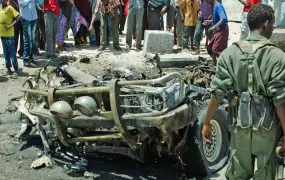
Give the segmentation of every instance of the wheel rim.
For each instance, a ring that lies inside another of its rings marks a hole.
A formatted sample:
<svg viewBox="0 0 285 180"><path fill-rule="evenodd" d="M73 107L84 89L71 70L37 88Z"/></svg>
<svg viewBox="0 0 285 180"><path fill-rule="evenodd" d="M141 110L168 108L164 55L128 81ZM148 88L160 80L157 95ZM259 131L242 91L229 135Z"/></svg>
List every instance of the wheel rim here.
<svg viewBox="0 0 285 180"><path fill-rule="evenodd" d="M216 120L211 120L210 122L212 126L212 144L209 144L204 141L203 142L203 149L205 157L209 162L214 162L218 159L222 145L222 133L221 128L219 124Z"/></svg>

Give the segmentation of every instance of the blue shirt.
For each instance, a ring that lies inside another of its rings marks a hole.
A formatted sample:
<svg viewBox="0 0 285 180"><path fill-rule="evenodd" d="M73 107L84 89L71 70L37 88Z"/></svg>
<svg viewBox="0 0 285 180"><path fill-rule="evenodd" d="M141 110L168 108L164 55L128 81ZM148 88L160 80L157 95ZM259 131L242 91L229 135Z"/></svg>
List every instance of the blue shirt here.
<svg viewBox="0 0 285 180"><path fill-rule="evenodd" d="M163 5L167 5L168 1L169 0L149 0L148 6L154 7L155 8Z"/></svg>
<svg viewBox="0 0 285 180"><path fill-rule="evenodd" d="M226 21L220 26L217 28L223 28L228 26L228 20L226 12L222 4L218 2L214 5L213 10L213 16L212 18L213 26L217 24L221 19L226 19Z"/></svg>
<svg viewBox="0 0 285 180"><path fill-rule="evenodd" d="M130 0L129 2L128 9L132 9L130 8L134 9L137 9L144 8L144 0Z"/></svg>
<svg viewBox="0 0 285 180"><path fill-rule="evenodd" d="M36 4L42 5L44 2L44 0L18 0L20 10L20 14L23 19L30 21L36 20L38 19L37 12Z"/></svg>

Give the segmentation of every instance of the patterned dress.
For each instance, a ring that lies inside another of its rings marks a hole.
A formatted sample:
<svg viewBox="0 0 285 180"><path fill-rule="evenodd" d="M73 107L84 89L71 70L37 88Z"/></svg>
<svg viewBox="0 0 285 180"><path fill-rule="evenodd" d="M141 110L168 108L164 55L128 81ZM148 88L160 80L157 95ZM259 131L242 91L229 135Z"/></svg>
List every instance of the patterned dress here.
<svg viewBox="0 0 285 180"><path fill-rule="evenodd" d="M59 24L56 38L58 45L62 45L64 42L64 38L67 25L67 18L63 15L62 10L59 11L61 11L60 13Z"/></svg>

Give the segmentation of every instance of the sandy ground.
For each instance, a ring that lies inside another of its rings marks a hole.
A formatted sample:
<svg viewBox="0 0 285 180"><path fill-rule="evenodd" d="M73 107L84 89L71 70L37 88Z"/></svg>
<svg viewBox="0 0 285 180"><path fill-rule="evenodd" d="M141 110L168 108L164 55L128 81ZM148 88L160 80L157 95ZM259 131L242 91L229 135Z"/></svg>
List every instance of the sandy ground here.
<svg viewBox="0 0 285 180"><path fill-rule="evenodd" d="M73 177L69 176L64 168L56 166L50 169L46 168L38 170L33 170L29 168L31 162L37 158L37 153L41 151L41 144L38 137L34 137L28 141L28 144L21 146L23 144L16 144L12 137L17 133L20 127L20 122L16 122L18 114L10 114L5 111L10 98L21 95L20 88L26 77L21 77L15 80L0 76L0 92L1 93L0 114L0 179L9 179L18 180L26 179L49 180L72 179L92 179L97 176L97 179L180 179L177 171L172 165L159 164L155 164L151 166L144 166L140 165L136 162L124 157L118 156L113 157L107 156L101 156L95 157L91 168L93 173L90 178L78 177ZM78 57L83 56L87 56L91 58L91 63L87 64L76 62L71 65L81 68L80 69L97 76L101 75L111 69L118 67L126 67L138 73L143 72L147 74L158 74L158 70L156 66L152 64L143 58L142 52L129 51L116 52L111 48L99 56L97 48L90 47L85 49L69 48L67 52L60 54L65 55ZM239 39L239 24L230 23L230 35L229 44ZM18 58L22 73L27 76L33 74L34 69L22 68L22 59ZM0 47L0 75L4 69L4 61L2 47ZM225 168L218 173L210 179L224 180ZM43 57L36 57L36 60L41 67L47 62ZM121 48L124 48L124 36L121 36L120 41ZM72 38L66 42L72 43Z"/></svg>

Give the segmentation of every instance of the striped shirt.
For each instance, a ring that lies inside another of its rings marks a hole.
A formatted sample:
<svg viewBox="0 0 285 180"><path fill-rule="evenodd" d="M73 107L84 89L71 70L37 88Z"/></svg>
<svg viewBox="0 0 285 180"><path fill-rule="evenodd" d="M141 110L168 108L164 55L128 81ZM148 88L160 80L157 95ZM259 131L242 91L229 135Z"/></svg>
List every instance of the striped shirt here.
<svg viewBox="0 0 285 180"><path fill-rule="evenodd" d="M22 18L26 20L31 21L38 19L37 12L36 4L40 4L39 5L43 4L44 0L18 0L20 10L20 14Z"/></svg>
<svg viewBox="0 0 285 180"><path fill-rule="evenodd" d="M148 6L154 7L155 8L163 5L167 5L168 1L169 0L149 0Z"/></svg>
<svg viewBox="0 0 285 180"><path fill-rule="evenodd" d="M115 11L115 10L119 10L116 8L119 7L121 3L120 0L110 0L108 5L104 7L101 0L98 0L96 4L96 7L94 11L94 14L98 15L99 11L102 15L107 14L108 14L112 17L114 17Z"/></svg>
<svg viewBox="0 0 285 180"><path fill-rule="evenodd" d="M128 9L132 9L130 8L134 9L137 9L144 8L144 0L130 0L129 2Z"/></svg>

